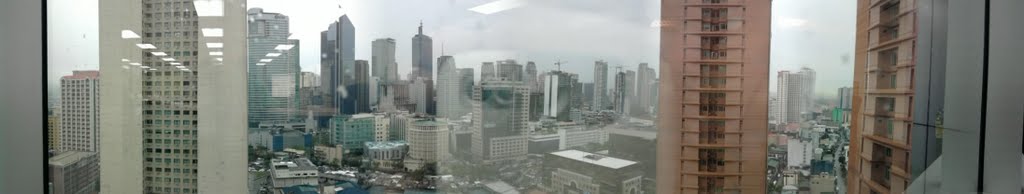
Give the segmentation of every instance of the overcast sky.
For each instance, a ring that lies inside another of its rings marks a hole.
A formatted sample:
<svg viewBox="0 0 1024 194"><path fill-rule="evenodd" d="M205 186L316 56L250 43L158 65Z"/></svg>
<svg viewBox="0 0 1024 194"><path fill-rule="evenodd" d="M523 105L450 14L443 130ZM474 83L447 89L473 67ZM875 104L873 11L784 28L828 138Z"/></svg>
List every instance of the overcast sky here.
<svg viewBox="0 0 1024 194"><path fill-rule="evenodd" d="M637 64L645 62L658 69L659 31L651 25L660 15L660 0L522 0L523 6L491 14L483 14L467 10L495 0L248 0L248 8L260 7L266 11L289 15L292 38L300 40L302 71L319 72L319 32L325 30L329 24L343 14L348 14L356 29L356 59L369 59L371 41L378 38L395 38L397 43L396 49L399 74L403 77L410 71L410 40L421 20L424 25L424 33L434 38L435 59L442 54L454 56L457 66L479 68L481 62L515 58L519 62L535 61L540 71L554 69L553 63L560 60L568 62L561 69L580 74L581 81L590 82L593 78L593 65L595 60L607 60L611 66L622 65L624 69L636 70ZM771 90L775 90L775 79L777 70L795 70L805 66L816 69L818 74L817 93L832 97L838 87L852 85L852 57L855 14L855 1L843 0L774 0L772 17ZM59 76L69 74L75 69L98 69L97 0L48 0L49 71L50 91L55 92Z"/></svg>

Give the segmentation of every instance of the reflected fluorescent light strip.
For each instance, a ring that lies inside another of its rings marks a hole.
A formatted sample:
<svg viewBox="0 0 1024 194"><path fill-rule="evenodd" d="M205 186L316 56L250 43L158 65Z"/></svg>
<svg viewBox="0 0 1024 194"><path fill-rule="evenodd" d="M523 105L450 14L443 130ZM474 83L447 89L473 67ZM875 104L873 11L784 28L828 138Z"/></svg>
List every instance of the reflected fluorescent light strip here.
<svg viewBox="0 0 1024 194"><path fill-rule="evenodd" d="M262 59L258 61L261 62L265 62L263 63L268 62L272 62L273 59Z"/></svg>
<svg viewBox="0 0 1024 194"><path fill-rule="evenodd" d="M130 30L122 30L121 33L121 37L124 39L131 39L140 38L140 36L134 32Z"/></svg>
<svg viewBox="0 0 1024 194"><path fill-rule="evenodd" d="M481 5L469 9L467 10L477 12L483 14L491 14L511 9L515 8L520 7L526 4L523 0L498 0L492 2Z"/></svg>
<svg viewBox="0 0 1024 194"><path fill-rule="evenodd" d="M294 47L294 45L288 44L284 44L280 45L277 45L275 48L275 50L289 50Z"/></svg>
<svg viewBox="0 0 1024 194"><path fill-rule="evenodd" d="M223 54L223 52L219 51L213 51L208 53L210 54L208 55L215 56L222 56Z"/></svg>
<svg viewBox="0 0 1024 194"><path fill-rule="evenodd" d="M133 62L128 64L135 66L140 66L141 64L137 62Z"/></svg>
<svg viewBox="0 0 1024 194"><path fill-rule="evenodd" d="M207 47L210 48L223 48L223 43L213 42L209 43L206 43Z"/></svg>
<svg viewBox="0 0 1024 194"><path fill-rule="evenodd" d="M257 63L254 65L261 66L265 65L265 63Z"/></svg>
<svg viewBox="0 0 1024 194"><path fill-rule="evenodd" d="M223 60L223 58L217 57L219 58L215 58L215 60L220 61L222 62Z"/></svg>
<svg viewBox="0 0 1024 194"><path fill-rule="evenodd" d="M163 61L175 61L175 59L173 58L162 58Z"/></svg>
<svg viewBox="0 0 1024 194"><path fill-rule="evenodd" d="M187 67L183 66L181 66L179 65L174 67L181 69L185 69Z"/></svg>
<svg viewBox="0 0 1024 194"><path fill-rule="evenodd" d="M154 45L150 44L137 44L135 45L141 49L156 49L156 47Z"/></svg>
<svg viewBox="0 0 1024 194"><path fill-rule="evenodd" d="M183 71L187 72L191 72L191 70L187 69L180 69Z"/></svg>
<svg viewBox="0 0 1024 194"><path fill-rule="evenodd" d="M223 29L221 28L202 28L201 31L204 37L223 37Z"/></svg>
<svg viewBox="0 0 1024 194"><path fill-rule="evenodd" d="M120 60L123 62L129 62L130 60L124 58Z"/></svg>
<svg viewBox="0 0 1024 194"><path fill-rule="evenodd" d="M193 3L197 13L197 16L202 17L216 17L224 15L224 4L223 0L195 0Z"/></svg>
<svg viewBox="0 0 1024 194"><path fill-rule="evenodd" d="M164 52L151 52L151 54L153 54L155 56L166 56L168 55Z"/></svg>
<svg viewBox="0 0 1024 194"><path fill-rule="evenodd" d="M269 53L265 56L268 57L277 57L281 55L281 53Z"/></svg>
<svg viewBox="0 0 1024 194"><path fill-rule="evenodd" d="M175 65L181 65L181 63L179 62L172 62L168 64Z"/></svg>
<svg viewBox="0 0 1024 194"><path fill-rule="evenodd" d="M140 68L147 69L156 70L154 69L153 69L148 66L140 66Z"/></svg>

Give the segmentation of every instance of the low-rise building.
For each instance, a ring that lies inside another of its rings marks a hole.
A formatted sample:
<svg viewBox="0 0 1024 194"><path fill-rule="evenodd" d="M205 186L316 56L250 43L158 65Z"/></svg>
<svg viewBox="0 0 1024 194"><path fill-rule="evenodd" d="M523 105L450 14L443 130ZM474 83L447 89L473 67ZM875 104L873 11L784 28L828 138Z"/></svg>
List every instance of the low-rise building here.
<svg viewBox="0 0 1024 194"><path fill-rule="evenodd" d="M342 145L337 145L333 146L315 146L314 149L315 153L314 157L318 157L319 161L324 162L339 164L343 161L344 150Z"/></svg>
<svg viewBox="0 0 1024 194"><path fill-rule="evenodd" d="M550 153L545 156L544 168L543 172L550 173L544 176L552 192L557 193L629 194L638 194L643 193L642 185L644 176L641 167L638 162L575 150L566 150Z"/></svg>
<svg viewBox="0 0 1024 194"><path fill-rule="evenodd" d="M315 186L318 185L319 173L317 167L309 160L305 158L300 158L289 161L282 161L276 160L272 162L272 168L270 169L271 173L272 185L275 189L280 189L300 185L311 185Z"/></svg>
<svg viewBox="0 0 1024 194"><path fill-rule="evenodd" d="M386 141L384 142L366 142L365 147L366 151L364 156L371 161L373 167L378 169L399 170L397 164L402 162L406 155L409 149L408 144L404 141Z"/></svg>
<svg viewBox="0 0 1024 194"><path fill-rule="evenodd" d="M819 174L810 176L810 194L836 194L836 177L827 173L823 173Z"/></svg>
<svg viewBox="0 0 1024 194"><path fill-rule="evenodd" d="M68 151L49 158L48 162L50 170L50 179L52 186L52 190L54 194L91 194L99 192L99 166L98 155L94 152Z"/></svg>

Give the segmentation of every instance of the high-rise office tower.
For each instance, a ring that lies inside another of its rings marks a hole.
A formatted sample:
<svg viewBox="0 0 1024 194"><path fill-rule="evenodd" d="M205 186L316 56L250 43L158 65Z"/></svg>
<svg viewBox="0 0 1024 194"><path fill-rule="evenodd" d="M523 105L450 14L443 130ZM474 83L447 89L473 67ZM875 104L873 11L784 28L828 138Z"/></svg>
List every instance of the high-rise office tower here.
<svg viewBox="0 0 1024 194"><path fill-rule="evenodd" d="M317 74L313 72L301 72L300 77L300 83L299 87L301 88L310 87L316 87L320 86L320 76Z"/></svg>
<svg viewBox="0 0 1024 194"><path fill-rule="evenodd" d="M368 61L362 60L355 60L355 77L354 81L355 90L351 91L349 95L355 98L355 113L370 113L371 109L371 101L370 96L371 92L370 86L371 78L369 74L369 65Z"/></svg>
<svg viewBox="0 0 1024 194"><path fill-rule="evenodd" d="M780 71L778 73L777 86L779 111L775 118L779 119L779 124L794 123L798 123L802 121L801 115L807 104L805 101L810 101L810 99L806 99L806 94L803 90L808 87L804 87L805 82L804 74L800 73L793 73L789 71Z"/></svg>
<svg viewBox="0 0 1024 194"><path fill-rule="evenodd" d="M526 81L528 87L530 87L531 91L532 92L536 92L541 90L541 84L537 82L537 78L538 74L535 63L532 61L528 61L526 66L525 69L525 73L522 78Z"/></svg>
<svg viewBox="0 0 1024 194"><path fill-rule="evenodd" d="M464 115L468 113L472 110L472 101L474 82L474 68L459 68L458 71L460 79L459 82L459 95L460 115Z"/></svg>
<svg viewBox="0 0 1024 194"><path fill-rule="evenodd" d="M340 114L356 114L356 99L352 95L355 89L355 61L354 52L355 44L354 36L355 28L351 21L347 15L342 15L338 20L331 23L326 31L321 31L321 75L323 82L321 86L330 103L327 104Z"/></svg>
<svg viewBox="0 0 1024 194"><path fill-rule="evenodd" d="M411 51L412 60L411 64L413 68L409 80L413 80L413 77L422 77L433 81L433 56L432 37L423 34L423 26L421 22L417 33L411 40Z"/></svg>
<svg viewBox="0 0 1024 194"><path fill-rule="evenodd" d="M637 101L636 98L637 72L630 70L626 70L626 74L624 78L625 80L624 84L625 96L625 102L623 103L625 106L624 111L624 115L631 116L637 111L635 110Z"/></svg>
<svg viewBox="0 0 1024 194"><path fill-rule="evenodd" d="M265 12L260 8L251 8L247 13L249 18L248 43L248 117L250 125L256 125L263 122L272 123L286 122L297 117L299 80L300 71L297 40L289 40L289 17L278 13ZM289 50L279 50L279 45L291 45Z"/></svg>
<svg viewBox="0 0 1024 194"><path fill-rule="evenodd" d="M61 77L60 82L60 133L60 146L58 150L61 152L70 151L99 152L100 124L100 71L73 71L73 74Z"/></svg>
<svg viewBox="0 0 1024 194"><path fill-rule="evenodd" d="M472 120L471 151L475 161L487 164L505 163L525 159L527 155L527 140L529 127L527 127L529 102L530 97L528 88L521 82L496 79L483 80L480 85L474 87L473 113Z"/></svg>
<svg viewBox="0 0 1024 194"><path fill-rule="evenodd" d="M432 92L434 88L433 82L434 81L424 77L416 77L408 86L408 95L409 101L413 106L415 110L414 112L435 115L434 108L436 107L434 101Z"/></svg>
<svg viewBox="0 0 1024 194"><path fill-rule="evenodd" d="M482 63L481 72L481 77L480 81L482 82L484 80L490 79L495 77L496 75L494 64L493 62L484 62Z"/></svg>
<svg viewBox="0 0 1024 194"><path fill-rule="evenodd" d="M647 115L649 110L650 106L653 106L656 100L653 89L658 86L653 84L657 76L653 68L649 68L648 63L641 63L638 68L637 74L636 89L636 94L637 98L636 101L637 107L636 109L642 111L637 114Z"/></svg>
<svg viewBox="0 0 1024 194"><path fill-rule="evenodd" d="M395 57L395 53L396 41L391 38L384 38L380 39L377 39L372 42L372 57L371 61L372 65L372 76L380 78L381 83L389 83L398 80L397 65Z"/></svg>
<svg viewBox="0 0 1024 194"><path fill-rule="evenodd" d="M512 81L523 81L523 66L519 64L514 60L509 59L507 60L502 60L497 62L497 77Z"/></svg>
<svg viewBox="0 0 1024 194"><path fill-rule="evenodd" d="M577 76L571 73L560 71L552 71L545 74L545 79L543 91L543 116L547 118L552 118L558 121L572 121L570 117L570 110L578 108L573 102L576 102L576 98L580 96L575 91L579 89L576 85L578 83Z"/></svg>
<svg viewBox="0 0 1024 194"><path fill-rule="evenodd" d="M803 66L799 72L801 75L801 94L805 100L802 101L803 105L801 111L806 112L814 112L815 86L816 76L816 72L812 69Z"/></svg>
<svg viewBox="0 0 1024 194"><path fill-rule="evenodd" d="M850 193L903 193L909 183L911 135L911 114L914 101L913 73L915 69L916 39L917 26L916 1L889 1L877 2L858 0L857 36L855 47L855 71L850 133L850 139L847 187Z"/></svg>
<svg viewBox="0 0 1024 194"><path fill-rule="evenodd" d="M771 1L717 1L663 0L661 6L660 70L661 74L658 110L657 187L656 193L663 194L696 193L766 193L768 84Z"/></svg>
<svg viewBox="0 0 1024 194"><path fill-rule="evenodd" d="M100 103L102 137L100 144L100 177L101 191L106 193L247 193L246 141L247 117L247 49L246 45L247 17L244 1L195 1L157 0L144 1L126 0L99 1L99 59L102 89Z"/></svg>
<svg viewBox="0 0 1024 194"><path fill-rule="evenodd" d="M628 96L626 90L626 72L617 72L615 76L612 93L612 101L613 109L617 114L622 115L626 113L627 105L627 100Z"/></svg>
<svg viewBox="0 0 1024 194"><path fill-rule="evenodd" d="M460 76L456 67L454 59L452 56L442 56L437 59L438 68L437 77L437 117L444 118L457 119L457 117L461 116L460 111L461 108L459 91L460 87L459 83L462 78Z"/></svg>
<svg viewBox="0 0 1024 194"><path fill-rule="evenodd" d="M606 96L607 92L607 87L608 67L607 62L600 60L595 62L594 71L594 95L593 100L591 103L591 110L605 110L606 101L608 101Z"/></svg>
<svg viewBox="0 0 1024 194"><path fill-rule="evenodd" d="M583 105L586 106L590 106L593 101L593 100L595 93L594 88L594 84L592 83L583 83L583 93L582 91L583 97L582 102L587 104ZM590 108L593 109L593 107Z"/></svg>

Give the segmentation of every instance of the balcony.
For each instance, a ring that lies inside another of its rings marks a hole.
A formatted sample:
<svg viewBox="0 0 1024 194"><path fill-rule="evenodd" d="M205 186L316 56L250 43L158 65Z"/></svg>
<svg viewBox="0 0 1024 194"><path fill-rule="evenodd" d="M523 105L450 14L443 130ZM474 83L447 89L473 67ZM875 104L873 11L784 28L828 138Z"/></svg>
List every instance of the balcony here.
<svg viewBox="0 0 1024 194"><path fill-rule="evenodd" d="M874 182L880 185L885 188L890 188L890 184L892 160L892 149L878 144L873 145L871 164L871 175L870 179Z"/></svg>

